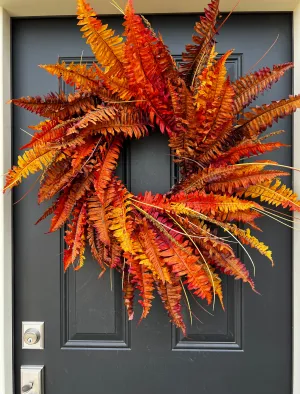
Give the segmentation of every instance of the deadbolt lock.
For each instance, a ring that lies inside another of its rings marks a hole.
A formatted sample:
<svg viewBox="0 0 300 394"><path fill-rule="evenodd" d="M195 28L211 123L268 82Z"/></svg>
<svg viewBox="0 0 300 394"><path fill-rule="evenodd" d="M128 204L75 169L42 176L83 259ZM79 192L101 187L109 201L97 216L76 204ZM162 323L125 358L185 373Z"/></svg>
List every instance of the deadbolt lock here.
<svg viewBox="0 0 300 394"><path fill-rule="evenodd" d="M44 349L44 322L22 322L22 340L23 345L22 348L25 349Z"/></svg>
<svg viewBox="0 0 300 394"><path fill-rule="evenodd" d="M23 337L24 341L27 345L33 345L39 342L40 338L40 332L35 328L30 328L26 330Z"/></svg>

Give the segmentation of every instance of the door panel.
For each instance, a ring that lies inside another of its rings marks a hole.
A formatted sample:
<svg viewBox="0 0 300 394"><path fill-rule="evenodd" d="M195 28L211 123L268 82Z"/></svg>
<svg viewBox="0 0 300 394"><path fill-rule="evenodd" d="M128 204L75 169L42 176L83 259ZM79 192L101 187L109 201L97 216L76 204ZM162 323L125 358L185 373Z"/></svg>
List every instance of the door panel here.
<svg viewBox="0 0 300 394"><path fill-rule="evenodd" d="M41 364L46 366L46 394L95 394L164 393L183 394L196 390L200 393L249 394L290 394L291 387L291 230L264 219L260 221L264 232L258 235L273 249L276 266L273 270L263 257L251 251L257 270L256 285L262 296L258 296L240 282L224 277L225 312L218 306L212 311L188 295L196 317L190 327L188 313L184 311L188 325L188 337L184 339L178 330L171 326L159 299L155 298L150 316L138 326L139 310L138 304L133 323L127 320L122 298L121 279L117 272L98 280L99 268L89 254L82 270L63 274L62 265L63 233L46 234L50 221L33 226L46 207L37 205L35 180L32 176L14 192L14 202L18 201L30 188L34 189L14 207L15 323L15 364L16 386L18 393L20 364ZM53 63L58 59L79 62L83 51L84 60L92 61L92 54L82 39L74 18L60 19L13 19L13 97L42 94L58 90L57 80L38 68L37 64ZM235 51L228 61L229 74L233 80L246 72L264 53L279 33L280 37L275 47L261 62L260 66L291 61L291 14L244 14L233 15L224 27L218 41L217 52L222 53L234 46ZM154 132L149 137L126 144L119 163L118 174L134 194L148 190L159 193L168 191L177 176L171 159L166 137ZM166 15L148 17L153 27L161 32L172 53L178 61L185 44L190 42L196 15ZM21 321L45 321L45 351L22 350ZM38 117L14 107L14 159L17 161L18 147L28 141L28 136L20 130L38 122ZM290 73L258 102L268 102L287 96L292 90ZM281 137L282 143L291 144L292 138L291 118L280 121L276 129L284 128L287 132ZM291 150L285 149L265 157L291 165ZM104 18L117 31L121 32L121 19L117 17ZM60 88L68 92L67 87L62 84Z"/></svg>

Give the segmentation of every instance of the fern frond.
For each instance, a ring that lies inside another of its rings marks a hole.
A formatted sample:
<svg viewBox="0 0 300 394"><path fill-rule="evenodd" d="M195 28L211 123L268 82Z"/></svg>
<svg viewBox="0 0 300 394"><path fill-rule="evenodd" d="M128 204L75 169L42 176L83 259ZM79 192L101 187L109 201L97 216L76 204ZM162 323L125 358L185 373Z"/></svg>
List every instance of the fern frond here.
<svg viewBox="0 0 300 394"><path fill-rule="evenodd" d="M109 209L108 216L109 224L109 228L112 232L114 236L122 248L124 252L134 253L133 248L131 236L132 228L132 220L130 216L132 209L130 198L132 195L119 183L114 184L110 184L114 191L114 199L112 205Z"/></svg>
<svg viewBox="0 0 300 394"><path fill-rule="evenodd" d="M85 144L82 145L77 148L72 157L72 160L71 165L74 171L74 172L82 167L82 166L86 160L94 151L97 146L99 139L100 138L90 137L92 138L86 140Z"/></svg>
<svg viewBox="0 0 300 394"><path fill-rule="evenodd" d="M102 158L100 168L96 171L94 185L96 193L100 203L104 204L104 193L106 188L113 178L114 172L117 166L120 153L122 146L123 140L119 137L115 137L108 149L103 151Z"/></svg>
<svg viewBox="0 0 300 394"><path fill-rule="evenodd" d="M74 177L73 171L69 163L65 159L57 162L52 162L48 168L44 178L41 184L38 194L38 203L41 203L46 200L50 199L55 196L55 194L61 191L65 187L69 184Z"/></svg>
<svg viewBox="0 0 300 394"><path fill-rule="evenodd" d="M152 266L154 276L157 277L164 283L169 280L167 276L166 278L163 267L165 263L164 262L160 255L159 244L159 240L157 240L157 236L153 230L148 226L146 220L144 220L142 230L139 235L140 241L142 245L144 253L149 260Z"/></svg>
<svg viewBox="0 0 300 394"><path fill-rule="evenodd" d="M260 184L253 185L244 190L240 194L245 194L245 197L258 198L263 202L267 202L269 204L277 206L281 206L285 208L288 208L292 211L300 211L300 202L296 193L295 193L285 185L281 183L280 179L276 179L275 182L273 180L264 182Z"/></svg>
<svg viewBox="0 0 300 394"><path fill-rule="evenodd" d="M273 123L278 121L278 119L289 115L296 111L300 106L300 95L295 96L290 96L289 98L274 102L268 105L264 105L256 108L252 108L252 112L245 113L243 118L238 121L239 126L234 132L248 138L257 137L260 133L264 131L269 127L271 127Z"/></svg>
<svg viewBox="0 0 300 394"><path fill-rule="evenodd" d="M272 256L272 252L270 251L269 247L252 235L249 228L245 230L241 229L235 225L233 224L231 225L227 225L226 228L233 234L239 238L243 243L252 247L259 251L262 255L266 257L271 261L272 265L274 264Z"/></svg>
<svg viewBox="0 0 300 394"><path fill-rule="evenodd" d="M195 190L199 191L204 190L216 192L220 191L231 193L237 189L243 187L243 188L269 179L273 179L278 176L289 175L289 174L282 171L272 170L263 170L266 165L258 163L255 165L246 165L241 167L230 166L217 168L211 167L202 170L192 175L178 184L178 189L186 193L189 193Z"/></svg>
<svg viewBox="0 0 300 394"><path fill-rule="evenodd" d="M96 195L93 195L89 198L87 207L88 209L88 216L91 223L95 229L98 237L102 243L109 246L111 242L109 232L109 224L107 212L103 203L102 205Z"/></svg>
<svg viewBox="0 0 300 394"><path fill-rule="evenodd" d="M53 214L57 206L58 201L59 199L58 200L53 202L52 204L43 214L36 222L35 225L36 225L45 219L52 214Z"/></svg>
<svg viewBox="0 0 300 394"><path fill-rule="evenodd" d="M132 283L139 289L141 298L138 302L142 305L143 311L141 316L140 321L145 318L146 318L150 311L152 305L152 301L154 298L153 294L154 288L153 284L154 282L153 275L149 273L145 265L141 264L137 261L133 259L129 260L130 266L129 272L132 276Z"/></svg>
<svg viewBox="0 0 300 394"><path fill-rule="evenodd" d="M36 114L53 119L58 119L63 120L76 114L79 115L83 112L94 109L95 103L94 97L89 94L84 94L77 92L67 96L63 93L58 94L50 93L43 98L39 96L33 97L23 97L19 99L14 99L10 101L14 104Z"/></svg>
<svg viewBox="0 0 300 394"><path fill-rule="evenodd" d="M34 134L30 142L21 147L21 149L33 148L49 144L55 150L55 143L59 144L59 142L62 138L66 136L67 131L77 120L77 118L74 118L59 122L56 120L47 120L42 122L36 126L30 126L35 130L42 130Z"/></svg>
<svg viewBox="0 0 300 394"><path fill-rule="evenodd" d="M74 146L82 144L82 139L91 135L101 134L107 138L114 135L122 134L126 137L131 137L140 138L148 134L147 125L151 126L149 118L138 109L127 108L121 112L114 115L110 115L114 118L108 121L103 120L95 121L91 118L99 116L96 113L87 114L86 119L82 119L87 125L82 130L78 125L74 125L74 127L68 131L69 135L69 139L65 139L63 146ZM102 109L100 109L99 117L103 115ZM79 133L78 136L72 137L73 133ZM78 123L80 125L80 119Z"/></svg>
<svg viewBox="0 0 300 394"><path fill-rule="evenodd" d="M124 273L123 288L124 298L124 302L127 310L128 320L133 320L134 314L133 306L134 292L134 287L132 284L132 277L126 270Z"/></svg>
<svg viewBox="0 0 300 394"><path fill-rule="evenodd" d="M77 258L79 258L78 266L74 269L78 269L82 267L85 259L83 253L85 249L85 241L86 243L85 231L87 220L85 204L80 204L82 205L76 208L73 217L72 222L68 225L69 229L66 231L65 240L68 247L64 253L64 268L66 272L70 265L74 264Z"/></svg>
<svg viewBox="0 0 300 394"><path fill-rule="evenodd" d="M239 113L253 101L257 98L259 94L265 90L270 88L275 83L284 75L286 71L293 67L293 63L287 63L279 65L275 65L271 71L268 67L265 67L260 70L242 77L233 83L233 88L235 92L235 98L234 102L235 114Z"/></svg>
<svg viewBox="0 0 300 394"><path fill-rule="evenodd" d="M98 263L102 269L102 274L106 269L104 255L104 248L105 250L104 244L99 243L97 236L96 231L92 224L88 221L87 234L87 238L89 245L91 249L92 255L94 258Z"/></svg>
<svg viewBox="0 0 300 394"><path fill-rule="evenodd" d="M26 178L31 174L33 174L49 165L56 154L56 151L51 150L48 146L40 147L26 151L23 155L18 157L18 165L13 167L8 173L6 177L6 183L4 189L12 188L18 185L22 180L22 179Z"/></svg>
<svg viewBox="0 0 300 394"><path fill-rule="evenodd" d="M158 280L154 283L156 283L157 290L160 297L172 323L178 328L182 330L183 335L185 336L187 335L186 328L181 312L181 307L182 289L179 280L174 279L171 284L167 283L165 284Z"/></svg>
<svg viewBox="0 0 300 394"><path fill-rule="evenodd" d="M101 106L96 106L98 107L93 110L89 111L75 123L73 127L68 130L67 135L69 135L73 133L78 133L80 129L84 129L88 127L89 124L92 124L99 128L101 122L110 121L114 119L116 115L117 110L113 107Z"/></svg>
<svg viewBox="0 0 300 394"><path fill-rule="evenodd" d="M81 91L86 92L101 93L102 87L101 81L99 81L97 73L93 69L92 67L89 67L85 64L77 64L73 63L67 64L64 62L60 63L44 65L40 65L39 67L44 69L52 75L56 76L63 79L67 84L71 86L75 86L76 89L80 88Z"/></svg>
<svg viewBox="0 0 300 394"><path fill-rule="evenodd" d="M288 146L280 142L263 143L259 142L248 142L239 145L230 149L226 152L217 156L214 161L210 164L213 166L224 166L237 163L242 159L251 157L259 155L276 150L282 147Z"/></svg>
<svg viewBox="0 0 300 394"><path fill-rule="evenodd" d="M107 25L103 25L101 21L97 19L97 15L90 5L84 0L77 0L77 17L79 21L78 24L81 28L84 37L91 48L97 60L103 68L104 67L107 74L121 77L124 76L124 69L123 65L124 59L124 46L122 37L115 35L113 30L107 28Z"/></svg>
<svg viewBox="0 0 300 394"><path fill-rule="evenodd" d="M51 223L49 232L53 232L61 228L70 216L77 201L81 199L90 188L93 180L93 174L89 174L88 176L80 178L69 187L65 189L62 194L58 200Z"/></svg>
<svg viewBox="0 0 300 394"><path fill-rule="evenodd" d="M241 199L237 197L222 195L212 194L214 193L207 194L200 192L186 193L182 192L177 194L170 199L170 209L175 212L179 214L186 213L185 207L190 208L204 214L214 215L217 213L234 213L243 211L247 211L253 208L260 208L257 204L251 201Z"/></svg>
<svg viewBox="0 0 300 394"><path fill-rule="evenodd" d="M214 37L216 33L216 23L219 12L219 0L212 0L207 9L205 9L205 15L200 17L200 21L196 23L194 29L197 34L192 37L194 44L188 45L186 47L186 51L182 55L183 62L181 65L181 74L187 82L188 85L193 85L197 77L202 71L210 59L210 55L215 42Z"/></svg>
<svg viewBox="0 0 300 394"><path fill-rule="evenodd" d="M125 12L125 23L124 21L126 41L125 45L126 69L126 73L131 90L136 91L136 96L143 101L152 122L155 120L162 133L166 130L170 135L176 126L175 118L171 109L171 103L169 97L165 92L168 87L168 83L165 77L165 71L169 66L173 69L174 63L170 58L169 54L166 55L165 48L161 41L154 36L145 26L141 17L135 14L131 0L129 0ZM175 75L179 75L174 69Z"/></svg>

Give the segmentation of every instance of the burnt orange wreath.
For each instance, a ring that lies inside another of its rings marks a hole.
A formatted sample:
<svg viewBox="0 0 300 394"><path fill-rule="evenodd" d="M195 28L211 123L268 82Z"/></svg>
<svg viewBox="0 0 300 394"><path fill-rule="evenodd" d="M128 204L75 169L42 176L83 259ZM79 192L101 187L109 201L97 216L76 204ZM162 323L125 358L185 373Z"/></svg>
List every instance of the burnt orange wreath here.
<svg viewBox="0 0 300 394"><path fill-rule="evenodd" d="M260 134L280 118L289 115L300 106L300 96L292 96L280 101L243 111L263 90L267 89L292 67L291 63L265 68L245 76L233 83L226 74L226 62L231 50L217 60L215 50L215 37L221 27L218 23L219 0L213 0L195 26L194 45L188 45L182 56L183 62L178 68L159 34L155 33L145 18L135 14L130 0L124 12L125 41L97 19L96 14L85 0L78 0L78 23L97 60L91 67L81 64L68 64L41 65L44 69L76 88L75 94L51 93L43 97L22 97L11 102L48 119L30 128L36 131L30 142L22 148L29 148L8 173L5 189L13 188L31 173L42 171L38 199L39 203L59 195L52 205L38 221L53 213L50 232L56 231L67 223L65 238L64 266L79 269L84 265L84 254L87 243L103 272L108 268L121 272L124 297L129 319L133 319L133 304L134 290L138 288L143 319L149 314L155 287L172 321L185 334L186 330L181 311L181 299L186 293L185 288L210 304L215 302L216 295L223 306L220 273L224 273L246 282L255 290L254 284L246 267L233 252L230 241L238 242L253 264L245 245L255 248L272 262L271 251L239 223L247 223L249 227L257 228L255 220L264 215L277 219L281 216L272 209L259 204L260 201L300 212L300 205L296 195L278 180L284 174L277 162L261 161L240 164L241 159L275 150L283 146L281 142L269 142ZM158 126L161 132L168 134L170 146L181 173L181 180L165 195L158 194L132 195L115 175L119 154L125 139L140 138L148 134L149 129Z"/></svg>

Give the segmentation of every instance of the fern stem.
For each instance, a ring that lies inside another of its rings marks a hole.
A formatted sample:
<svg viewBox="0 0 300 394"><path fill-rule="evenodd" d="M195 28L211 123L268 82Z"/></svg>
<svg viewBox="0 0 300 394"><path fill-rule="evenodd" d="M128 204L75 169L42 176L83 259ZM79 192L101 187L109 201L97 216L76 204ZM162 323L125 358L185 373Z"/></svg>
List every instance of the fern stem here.
<svg viewBox="0 0 300 394"><path fill-rule="evenodd" d="M293 226L291 226L278 219L277 220L275 216L280 217L279 215L271 214L272 213L267 213L264 211L260 210L256 208L254 208L252 209L264 215L269 217L274 220L282 224L287 227L297 231L300 231L300 228L297 228Z"/></svg>
<svg viewBox="0 0 300 394"><path fill-rule="evenodd" d="M225 232L227 232L235 239L245 252L249 258L252 264L254 273L253 274L255 277L256 269L254 262L251 257L249 253L244 246L228 229L222 225L222 223L214 219L212 219L189 208L186 209L201 217L205 220L217 225L222 228Z"/></svg>
<svg viewBox="0 0 300 394"><path fill-rule="evenodd" d="M193 323L192 314L191 308L187 294L184 286L181 279L180 278L180 282L185 296L186 301L190 316L190 320L192 326Z"/></svg>

